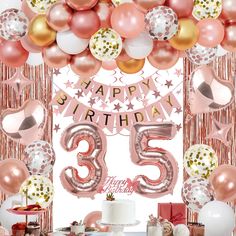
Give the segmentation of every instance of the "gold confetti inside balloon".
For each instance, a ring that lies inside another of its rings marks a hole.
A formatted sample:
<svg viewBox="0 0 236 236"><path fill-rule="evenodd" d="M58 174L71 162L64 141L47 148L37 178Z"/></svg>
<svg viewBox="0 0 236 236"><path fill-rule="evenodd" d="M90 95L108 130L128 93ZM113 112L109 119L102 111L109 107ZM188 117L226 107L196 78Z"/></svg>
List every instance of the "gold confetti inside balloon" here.
<svg viewBox="0 0 236 236"><path fill-rule="evenodd" d="M219 17L221 13L222 9L222 0L195 0L194 2L194 6L192 14L197 20L207 19L211 18L215 19Z"/></svg>
<svg viewBox="0 0 236 236"><path fill-rule="evenodd" d="M47 10L54 4L59 0L26 0L27 4L32 11L39 14L43 14L46 13Z"/></svg>
<svg viewBox="0 0 236 236"><path fill-rule="evenodd" d="M210 146L202 144L197 144L192 146L185 152L184 159L184 165L185 169L190 176L192 177L196 177L208 179L213 170L218 166L218 159L215 152Z"/></svg>
<svg viewBox="0 0 236 236"><path fill-rule="evenodd" d="M53 191L54 191L52 182L51 181L51 180L43 176L36 175L32 175L26 180L25 180L20 189L20 193L23 195L27 196L28 198L29 199L36 203L38 203L41 207L45 208L49 206L53 199Z"/></svg>
<svg viewBox="0 0 236 236"><path fill-rule="evenodd" d="M90 40L90 50L93 56L99 60L104 61L109 61L114 59L118 57L121 52L122 48L122 40L119 34L115 31L109 28L102 28L96 32L92 37Z"/></svg>

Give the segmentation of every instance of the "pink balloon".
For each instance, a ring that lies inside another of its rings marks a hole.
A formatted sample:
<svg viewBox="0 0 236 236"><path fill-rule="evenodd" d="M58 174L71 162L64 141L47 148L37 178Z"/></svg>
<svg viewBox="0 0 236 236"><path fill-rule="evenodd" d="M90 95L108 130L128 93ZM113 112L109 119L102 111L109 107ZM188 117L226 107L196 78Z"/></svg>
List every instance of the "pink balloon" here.
<svg viewBox="0 0 236 236"><path fill-rule="evenodd" d="M85 11L81 11L74 13L74 14L70 23L71 31L76 35L81 38L90 39L93 34L97 32L100 27L100 20L96 12L92 10L87 10Z"/></svg>
<svg viewBox="0 0 236 236"><path fill-rule="evenodd" d="M117 67L116 60L113 60L109 61L103 61L102 64L103 69L108 70L115 70Z"/></svg>
<svg viewBox="0 0 236 236"><path fill-rule="evenodd" d="M10 41L6 40L8 41L3 41L0 45L0 58L5 65L12 67L19 67L21 66L27 61L29 53L23 48L20 42L21 41Z"/></svg>
<svg viewBox="0 0 236 236"><path fill-rule="evenodd" d="M206 47L215 47L221 43L224 37L224 27L220 20L216 19L205 19L198 22L197 25L198 28L200 33L198 43L203 46Z"/></svg>
<svg viewBox="0 0 236 236"><path fill-rule="evenodd" d="M29 172L26 166L22 161L15 159L10 158L2 161L0 161L0 190L4 192L5 194L12 195L18 193L22 184L29 176Z"/></svg>
<svg viewBox="0 0 236 236"><path fill-rule="evenodd" d="M42 47L35 45L28 36L29 35L27 35L23 37L20 41L22 45L23 48L29 52L36 53L40 52L42 51Z"/></svg>
<svg viewBox="0 0 236 236"><path fill-rule="evenodd" d="M28 18L30 20L36 16L36 13L31 10L28 5L26 1L27 0L23 0L22 3L21 9L25 14Z"/></svg>
<svg viewBox="0 0 236 236"><path fill-rule="evenodd" d="M185 18L191 15L193 10L194 2L193 0L167 0L165 4L167 6L168 6L174 10L178 17L179 18Z"/></svg>
<svg viewBox="0 0 236 236"><path fill-rule="evenodd" d="M80 11L91 9L93 7L97 4L98 0L65 0L68 5L75 10Z"/></svg>
<svg viewBox="0 0 236 236"><path fill-rule="evenodd" d="M136 8L135 4L133 3L124 3L115 8L112 13L111 18L111 24L113 29L119 33L122 37L127 38L132 38L137 36L142 32L144 31L145 27L144 14Z"/></svg>
<svg viewBox="0 0 236 236"><path fill-rule="evenodd" d="M234 22L230 22L225 24L225 33L223 41L221 42L221 46L226 50L230 52L236 52L236 23Z"/></svg>
<svg viewBox="0 0 236 236"><path fill-rule="evenodd" d="M106 137L104 133L101 128L96 125L92 123L83 123L79 122L81 123L76 123L66 128L62 135L61 140L61 145L67 152L71 152L76 150L80 142L84 140L88 143L89 147L86 152L80 152L77 154L78 166L85 166L89 171L88 176L84 178L79 175L78 170L74 167L70 166L63 169L60 176L61 182L64 188L70 193L78 197L87 197L94 198L98 191L103 185L107 177L107 169L105 161L105 155L107 147L106 144Z"/></svg>
<svg viewBox="0 0 236 236"><path fill-rule="evenodd" d="M236 7L235 0L223 0L222 3L222 16L224 20L236 20Z"/></svg>
<svg viewBox="0 0 236 236"><path fill-rule="evenodd" d="M136 123L133 127L131 131L130 149L132 161L137 165L142 166L148 165L157 167L160 171L160 176L157 180L153 180L144 175L139 175L135 177L134 182L137 183L137 187L133 190L137 193L149 198L157 198L168 194L173 192L174 187L177 181L178 173L178 165L176 161L172 155L168 151L158 147L152 147L148 144L150 140L170 140L174 138L177 131L176 126L172 123L156 123L142 124Z"/></svg>

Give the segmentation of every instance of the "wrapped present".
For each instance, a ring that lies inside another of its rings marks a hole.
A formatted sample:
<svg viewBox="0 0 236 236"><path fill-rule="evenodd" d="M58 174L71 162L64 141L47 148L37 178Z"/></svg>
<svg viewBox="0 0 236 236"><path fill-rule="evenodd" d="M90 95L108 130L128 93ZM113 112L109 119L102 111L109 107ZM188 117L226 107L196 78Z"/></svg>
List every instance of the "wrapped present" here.
<svg viewBox="0 0 236 236"><path fill-rule="evenodd" d="M183 203L159 203L158 206L158 213L159 217L160 217L167 220L173 224L175 225L180 224L186 224L187 226L187 209L185 204Z"/></svg>
<svg viewBox="0 0 236 236"><path fill-rule="evenodd" d="M190 232L190 236L204 236L205 228L203 224L195 223L190 223L192 222L188 223L188 227Z"/></svg>

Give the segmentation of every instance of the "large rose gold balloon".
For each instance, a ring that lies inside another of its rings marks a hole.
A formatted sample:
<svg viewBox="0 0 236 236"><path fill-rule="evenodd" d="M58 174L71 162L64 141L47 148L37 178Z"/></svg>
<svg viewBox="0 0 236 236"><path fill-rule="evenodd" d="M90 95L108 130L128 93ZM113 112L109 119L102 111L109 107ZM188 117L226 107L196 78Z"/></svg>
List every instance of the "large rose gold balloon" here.
<svg viewBox="0 0 236 236"><path fill-rule="evenodd" d="M28 57L29 53L23 48L20 42L21 41L13 41L5 40L7 41L2 41L2 43L0 45L0 60L5 64L8 66L13 67L19 67L23 65L26 61Z"/></svg>
<svg viewBox="0 0 236 236"><path fill-rule="evenodd" d="M194 1L192 0L167 0L165 5L169 6L171 8L175 11L178 17L178 18L182 18L190 16L192 13L193 8L194 4Z"/></svg>
<svg viewBox="0 0 236 236"><path fill-rule="evenodd" d="M88 213L84 219L83 223L84 223L86 227L90 227L95 228L99 230L99 232L107 232L109 231L109 227L107 226L103 226L97 223L97 221L101 220L102 216L102 212L100 211L94 211L89 213Z"/></svg>
<svg viewBox="0 0 236 236"><path fill-rule="evenodd" d="M226 50L232 52L236 52L236 23L232 23L230 24L226 24L225 27L225 33L223 41L222 40L221 46Z"/></svg>
<svg viewBox="0 0 236 236"><path fill-rule="evenodd" d="M114 8L113 5L105 2L99 2L95 7L94 9L100 19L102 29L103 28L111 28L111 20L110 20L112 12Z"/></svg>
<svg viewBox="0 0 236 236"><path fill-rule="evenodd" d="M56 43L53 44L49 46L44 48L43 51L43 57L44 61L49 67L56 68L61 68L69 64L71 56L68 54L67 54L60 49Z"/></svg>
<svg viewBox="0 0 236 236"><path fill-rule="evenodd" d="M236 167L231 165L222 165L213 171L209 179L215 193L215 198L220 201L228 202L233 201L236 199Z"/></svg>
<svg viewBox="0 0 236 236"><path fill-rule="evenodd" d="M149 56L148 55L148 60L151 64L153 66L158 69L163 70L168 69L175 65L177 62L179 58L179 51L173 48L169 43L164 41L163 42L159 42L159 41L154 43L154 46L153 50Z"/></svg>
<svg viewBox="0 0 236 236"><path fill-rule="evenodd" d="M165 1L166 0L133 0L133 2L137 4L137 5L142 11L146 11L160 5L164 5Z"/></svg>
<svg viewBox="0 0 236 236"><path fill-rule="evenodd" d="M43 104L37 100L27 100L21 107L17 109L13 109L9 108L3 111L0 118L0 125L3 132L10 138L14 141L18 142L24 145L27 145L33 141L41 139L46 122L47 115L47 111Z"/></svg>
<svg viewBox="0 0 236 236"><path fill-rule="evenodd" d="M145 62L145 59L131 59L127 61L118 61L117 59L117 65L120 70L125 73L130 74L134 74L140 71L141 71L144 66Z"/></svg>
<svg viewBox="0 0 236 236"><path fill-rule="evenodd" d="M25 164L21 161L16 159L10 159L12 158L1 161L0 162L0 190L4 192L5 194L12 195L18 193L22 184L29 176L29 172Z"/></svg>
<svg viewBox="0 0 236 236"><path fill-rule="evenodd" d="M222 17L226 20L236 20L236 4L235 0L223 0L222 3Z"/></svg>
<svg viewBox="0 0 236 236"><path fill-rule="evenodd" d="M40 52L42 51L42 47L35 45L28 36L29 35L27 35L23 37L20 41L22 45L23 48L29 52L36 53Z"/></svg>
<svg viewBox="0 0 236 236"><path fill-rule="evenodd" d="M96 12L92 10L87 10L85 11L81 11L74 13L72 19L70 23L71 31L76 35L81 38L89 39L95 33L99 30L100 26L100 20Z"/></svg>
<svg viewBox="0 0 236 236"><path fill-rule="evenodd" d="M56 37L56 33L52 28L51 29L47 23L47 20L45 15L38 15L34 18L33 18L29 25L28 34L29 37L35 45L43 47L47 46L51 44L55 41Z"/></svg>
<svg viewBox="0 0 236 236"><path fill-rule="evenodd" d="M68 5L72 8L78 11L91 9L93 7L97 4L98 0L65 0Z"/></svg>
<svg viewBox="0 0 236 236"><path fill-rule="evenodd" d="M73 10L67 5L63 3L57 3L50 7L46 15L47 21L50 27L56 31L64 31L69 29L70 28L69 23L71 20L73 12Z"/></svg>
<svg viewBox="0 0 236 236"><path fill-rule="evenodd" d="M98 60L92 56L91 52L88 49L83 52L72 57L72 59L70 65L73 72L82 77L90 77L96 74L100 69L102 64L101 61Z"/></svg>

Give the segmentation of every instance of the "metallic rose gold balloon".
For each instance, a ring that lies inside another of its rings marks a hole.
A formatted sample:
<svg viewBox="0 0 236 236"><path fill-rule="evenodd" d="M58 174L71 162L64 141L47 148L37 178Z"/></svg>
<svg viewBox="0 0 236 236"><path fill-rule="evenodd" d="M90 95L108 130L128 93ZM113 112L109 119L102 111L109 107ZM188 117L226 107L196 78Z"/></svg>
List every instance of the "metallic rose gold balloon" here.
<svg viewBox="0 0 236 236"><path fill-rule="evenodd" d="M28 5L26 1L27 0L23 0L22 3L21 9L25 14L28 18L30 21L34 16L35 18L36 13L31 10Z"/></svg>
<svg viewBox="0 0 236 236"><path fill-rule="evenodd" d="M68 65L70 61L71 57L69 54L67 54L60 49L56 43L53 44L49 46L44 48L43 51L43 57L44 61L49 67L56 68L61 68Z"/></svg>
<svg viewBox="0 0 236 236"><path fill-rule="evenodd" d="M46 122L47 114L47 110L41 102L37 100L27 100L21 107L17 109L13 109L9 108L3 111L1 115L1 121L0 125L3 132L11 139L24 145L27 145L33 141L41 139Z"/></svg>
<svg viewBox="0 0 236 236"><path fill-rule="evenodd" d="M221 42L221 46L226 50L232 52L236 52L236 23L228 23L230 24L225 24L225 33L223 41Z"/></svg>
<svg viewBox="0 0 236 236"><path fill-rule="evenodd" d="M107 232L109 231L109 227L107 226L103 226L97 223L97 221L101 220L102 216L102 212L100 211L95 211L88 213L85 217L83 223L84 223L86 227L90 227L95 228L99 230L99 232Z"/></svg>
<svg viewBox="0 0 236 236"><path fill-rule="evenodd" d="M81 38L89 39L95 33L99 30L100 26L100 20L96 12L92 10L87 10L85 11L81 11L74 13L70 23L70 27L72 32L76 35Z"/></svg>
<svg viewBox="0 0 236 236"><path fill-rule="evenodd" d="M178 177L178 165L176 161L172 155L168 151L158 147L152 147L149 145L149 141L154 140L170 140L174 138L177 132L176 127L173 123L150 123L145 125L141 124L135 124L131 131L130 149L132 161L137 165L142 166L148 165L157 167L160 171L160 177L155 180L150 179L144 175L139 175L135 177L134 182L138 183L136 189L134 189L135 192L149 198L156 198L172 193Z"/></svg>
<svg viewBox="0 0 236 236"><path fill-rule="evenodd" d="M40 52L42 51L42 47L35 45L28 36L29 35L27 35L23 37L20 41L22 45L23 48L29 52L36 53Z"/></svg>
<svg viewBox="0 0 236 236"><path fill-rule="evenodd" d="M222 16L224 20L236 20L236 7L235 0L223 0L222 3Z"/></svg>
<svg viewBox="0 0 236 236"><path fill-rule="evenodd" d="M66 0L66 3L72 8L78 11L86 10L90 9L96 5L98 1L99 0Z"/></svg>
<svg viewBox="0 0 236 236"><path fill-rule="evenodd" d="M10 195L18 193L23 182L29 177L29 173L27 168L25 164L21 161L16 159L10 159L7 159L0 162L0 190L4 192L6 194Z"/></svg>
<svg viewBox="0 0 236 236"><path fill-rule="evenodd" d="M72 57L70 65L72 70L78 75L82 77L90 77L94 75L100 70L102 63L102 62L93 57L89 50L88 49L83 52L79 54Z"/></svg>
<svg viewBox="0 0 236 236"><path fill-rule="evenodd" d="M71 20L73 12L73 10L65 4L61 3L57 3L50 7L46 15L47 21L47 22L51 28L57 31L64 31L69 29L70 28L69 24Z"/></svg>
<svg viewBox="0 0 236 236"><path fill-rule="evenodd" d="M176 13L179 19L180 18L189 17L192 13L193 8L194 4L194 1L190 0L167 0L165 4L166 5L173 9Z"/></svg>
<svg viewBox="0 0 236 236"><path fill-rule="evenodd" d="M220 165L218 168L213 171L209 179L210 182L214 190L215 194L215 198L220 201L229 202L234 201L236 198L236 167L231 165Z"/></svg>
<svg viewBox="0 0 236 236"><path fill-rule="evenodd" d="M78 197L88 197L93 198L96 193L97 195L98 189L102 187L107 177L107 169L105 161L106 145L106 136L100 128L94 124L90 123L76 123L66 128L66 129L62 135L61 140L61 145L67 152L71 152L76 150L80 142L84 140L88 143L89 147L86 152L80 152L77 154L78 166L84 166L88 169L88 173L87 177L83 178L79 176L78 170L74 167L70 166L63 169L60 176L61 182L64 188L70 193Z"/></svg>
<svg viewBox="0 0 236 236"><path fill-rule="evenodd" d="M122 61L122 62L131 60L133 58L129 57L124 48L124 44L123 43L123 47L121 52L117 58L115 59L118 61Z"/></svg>
<svg viewBox="0 0 236 236"><path fill-rule="evenodd" d="M106 70L114 70L118 67L117 66L116 60L112 60L110 61L103 61L102 64L102 68Z"/></svg>
<svg viewBox="0 0 236 236"><path fill-rule="evenodd" d="M133 2L137 4L137 5L141 10L146 12L148 10L160 5L164 5L165 1L166 0L133 0Z"/></svg>
<svg viewBox="0 0 236 236"><path fill-rule="evenodd" d="M217 111L226 107L233 101L234 97L234 87L231 81L222 80L217 76L212 68L208 66L204 65L197 68L191 75L190 86L189 97L190 109L193 114L206 113L210 112Z"/></svg>
<svg viewBox="0 0 236 236"><path fill-rule="evenodd" d="M164 41L163 42L159 41L158 42L154 42L154 46L153 50L149 56L148 55L148 60L151 64L153 66L156 68L163 70L168 69L175 65L178 61L179 57L179 51L173 48L168 42Z"/></svg>

